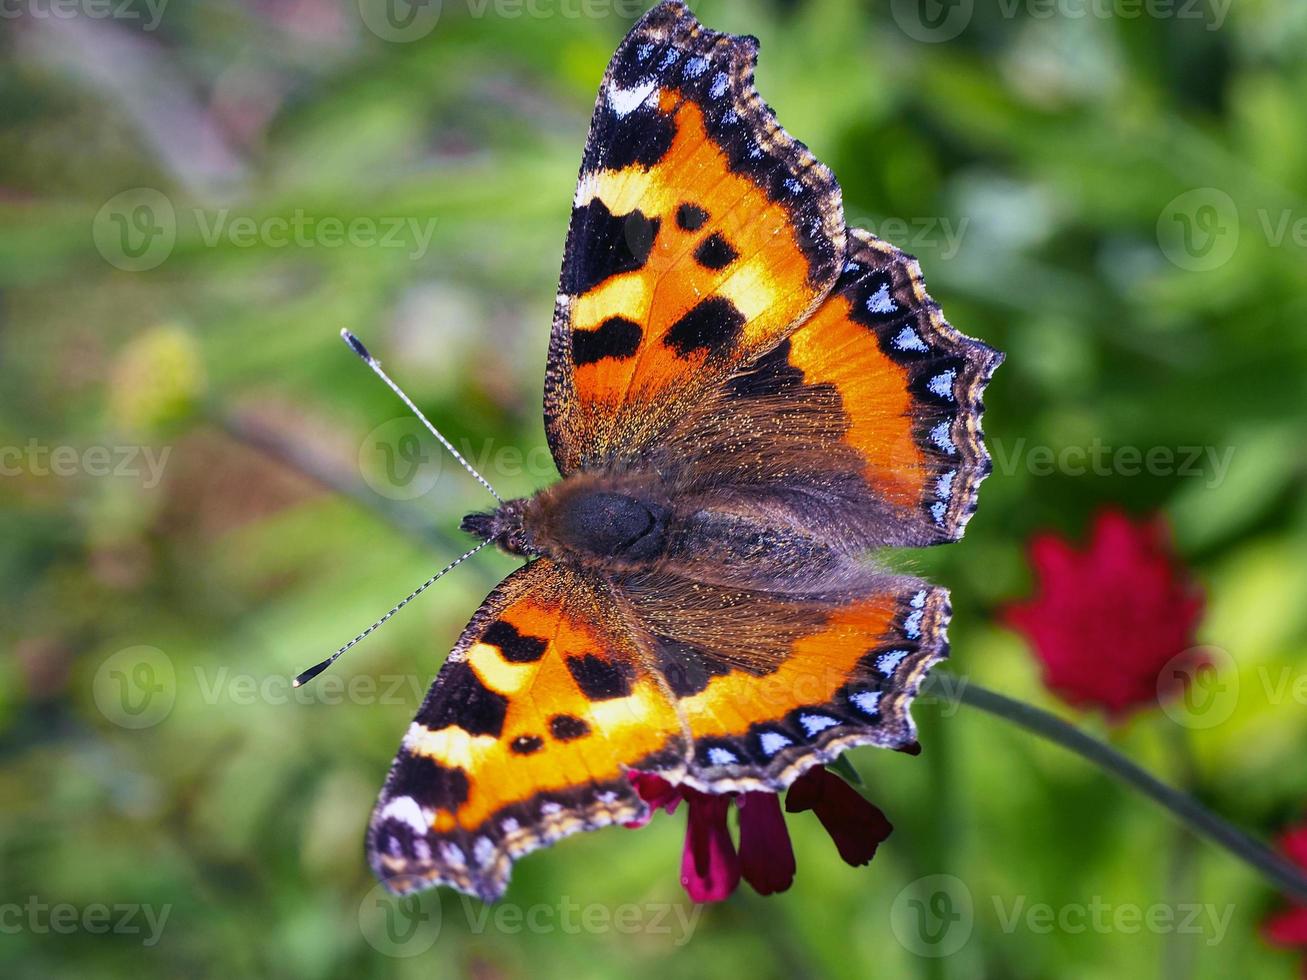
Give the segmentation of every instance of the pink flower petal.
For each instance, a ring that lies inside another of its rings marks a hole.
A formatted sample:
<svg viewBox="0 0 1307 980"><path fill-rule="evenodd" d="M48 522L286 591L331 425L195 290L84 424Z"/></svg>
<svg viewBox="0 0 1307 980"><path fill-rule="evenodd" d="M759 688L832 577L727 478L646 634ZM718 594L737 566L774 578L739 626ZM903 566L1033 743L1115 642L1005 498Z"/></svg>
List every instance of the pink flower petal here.
<svg viewBox="0 0 1307 980"><path fill-rule="evenodd" d="M765 792L750 792L742 795L736 800L739 813L739 864L742 877L762 896L787 890L792 883L796 868L794 853L777 794Z"/></svg>
<svg viewBox="0 0 1307 980"><path fill-rule="evenodd" d="M1274 916L1263 925L1262 930L1267 940L1275 945L1289 947L1307 947L1307 907L1296 906Z"/></svg>
<svg viewBox="0 0 1307 980"><path fill-rule="evenodd" d="M737 888L740 877L740 867L727 824L730 797L726 795L712 795L685 788L684 792L688 805L687 833L682 861L681 882L692 901L703 903L724 900Z"/></svg>
<svg viewBox="0 0 1307 980"><path fill-rule="evenodd" d="M818 766L810 769L796 780L787 793L786 810L790 812L814 811L833 840L842 859L852 866L864 865L874 857L879 844L889 836L893 828L881 811L845 782L822 767Z"/></svg>
<svg viewBox="0 0 1307 980"><path fill-rule="evenodd" d="M1044 683L1070 704L1104 708L1111 719L1119 722L1131 711L1158 704L1158 698L1173 694L1162 673L1176 657L1195 648L1195 631L1202 614L1203 597L1184 565L1175 556L1166 522L1159 516L1136 522L1120 511L1107 510L1096 516L1083 551L1077 551L1059 535L1039 534L1032 539L1029 550L1036 581L1034 598L1005 607L1003 622L1024 635L1042 664Z"/></svg>
<svg viewBox="0 0 1307 980"><path fill-rule="evenodd" d="M640 797L650 807L646 814L623 824L630 829L638 829L648 824L657 809L664 808L668 814L673 813L683 796L681 789L656 774L631 770L626 775Z"/></svg>
<svg viewBox="0 0 1307 980"><path fill-rule="evenodd" d="M1302 868L1307 869L1307 826L1302 826L1289 831L1282 835L1279 841L1280 848L1291 861Z"/></svg>

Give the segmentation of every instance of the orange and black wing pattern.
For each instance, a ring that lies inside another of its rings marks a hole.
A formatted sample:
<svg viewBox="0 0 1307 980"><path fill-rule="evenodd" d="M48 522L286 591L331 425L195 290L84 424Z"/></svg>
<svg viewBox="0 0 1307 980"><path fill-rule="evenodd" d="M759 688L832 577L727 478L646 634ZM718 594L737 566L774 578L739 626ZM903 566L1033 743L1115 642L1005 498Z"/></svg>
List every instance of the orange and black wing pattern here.
<svg viewBox="0 0 1307 980"><path fill-rule="evenodd" d="M908 710L931 666L947 656L946 627L951 613L947 591L911 577L862 569L847 569L828 590L800 594L743 590L688 580L674 581L663 572L625 583L624 591L691 738L684 783L707 793L781 791L810 766L831 761L848 748L865 745L915 752L916 728Z"/></svg>
<svg viewBox="0 0 1307 980"><path fill-rule="evenodd" d="M505 891L513 859L570 834L636 818L647 811L625 776L627 767L662 773L674 781L684 769L686 751L681 722L662 678L648 670L605 584L541 558L512 573L487 599L444 664L402 743L371 820L367 843L373 871L393 892L406 893L443 883L490 901Z"/></svg>
<svg viewBox="0 0 1307 980"><path fill-rule="evenodd" d="M726 376L773 347L822 301L840 273L845 241L840 190L831 172L779 126L752 86L757 41L705 30L681 2L666 2L651 10L621 42L599 90L572 210L546 371L545 420L550 447L562 474L638 459L696 399Z"/></svg>
<svg viewBox="0 0 1307 980"><path fill-rule="evenodd" d="M1004 355L952 328L926 290L917 260L868 232L850 228L847 252L839 280L818 309L773 349L731 377L687 414L667 437L661 465L679 467L678 482L687 492L719 497L727 488L778 507L832 547L855 553L888 546L924 546L958 539L975 508L979 485L992 469L981 426L984 388Z"/></svg>

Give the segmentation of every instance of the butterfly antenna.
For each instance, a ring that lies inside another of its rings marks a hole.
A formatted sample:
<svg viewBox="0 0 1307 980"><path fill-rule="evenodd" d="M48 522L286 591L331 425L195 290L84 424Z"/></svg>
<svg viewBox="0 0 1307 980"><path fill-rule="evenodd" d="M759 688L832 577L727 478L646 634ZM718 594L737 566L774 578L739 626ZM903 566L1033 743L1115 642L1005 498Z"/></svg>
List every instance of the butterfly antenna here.
<svg viewBox="0 0 1307 980"><path fill-rule="evenodd" d="M386 373L360 340L347 329L342 328L341 336L350 347L370 368L404 403L455 459L501 504L505 501L482 475L470 464L430 421L409 397Z"/></svg>
<svg viewBox="0 0 1307 980"><path fill-rule="evenodd" d="M414 599L447 573L485 547L490 541L483 541L438 571L393 607L378 620L324 660L299 674L293 681L293 687L300 687L320 674L332 665L340 656L383 625Z"/></svg>

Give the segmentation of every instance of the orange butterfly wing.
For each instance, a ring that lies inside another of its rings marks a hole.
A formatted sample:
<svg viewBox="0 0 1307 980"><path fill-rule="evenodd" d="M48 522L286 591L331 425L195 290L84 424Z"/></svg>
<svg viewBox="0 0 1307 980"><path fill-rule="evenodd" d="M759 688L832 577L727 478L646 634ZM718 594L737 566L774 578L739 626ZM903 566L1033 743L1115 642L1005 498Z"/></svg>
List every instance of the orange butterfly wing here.
<svg viewBox="0 0 1307 980"><path fill-rule="evenodd" d="M682 726L662 679L648 670L604 583L570 571L544 558L516 570L487 599L446 661L402 743L371 820L367 849L375 872L394 891L402 893L443 883L489 900L503 894L513 859L566 835L634 818L646 812L624 774L628 765L676 778L685 765Z"/></svg>
<svg viewBox="0 0 1307 980"><path fill-rule="evenodd" d="M861 459L865 483L893 517L894 529L885 528L877 544L915 546L959 539L974 509L979 485L991 470L981 427L983 390L1004 355L952 328L927 292L917 260L862 229L851 229L844 269L834 289L820 308L789 337L788 363L802 372L806 385L830 385L838 394L847 425L840 441Z"/></svg>
<svg viewBox="0 0 1307 980"><path fill-rule="evenodd" d="M908 709L930 667L947 656L946 628L950 613L947 591L913 578L850 565L801 592L761 592L656 573L624 582L622 590L636 620L644 625L647 641L690 735L690 755L682 782L710 793L781 790L812 765L831 761L846 749L863 744L912 751L917 734Z"/></svg>
<svg viewBox="0 0 1307 980"><path fill-rule="evenodd" d="M991 469L981 427L983 390L1004 355L952 328L926 291L917 261L862 229L850 229L848 253L840 279L816 311L776 347L700 399L667 436L657 465L672 471L686 494L720 495L729 490L763 501L829 548L852 555L887 546L922 546L958 539L974 509L979 486Z"/></svg>
<svg viewBox="0 0 1307 980"><path fill-rule="evenodd" d="M615 53L600 88L573 205L547 364L545 398L546 432L562 474L640 456L701 395L738 367L771 348L824 297L839 273L845 238L839 188L831 172L780 127L751 84L758 42L706 30L681 3L663 3L637 24Z"/></svg>

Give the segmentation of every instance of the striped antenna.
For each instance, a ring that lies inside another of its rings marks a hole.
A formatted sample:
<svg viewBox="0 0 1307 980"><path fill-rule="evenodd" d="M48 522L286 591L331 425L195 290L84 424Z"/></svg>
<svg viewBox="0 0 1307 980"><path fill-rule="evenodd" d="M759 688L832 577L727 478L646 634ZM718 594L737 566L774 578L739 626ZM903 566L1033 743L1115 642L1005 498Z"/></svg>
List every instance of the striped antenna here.
<svg viewBox="0 0 1307 980"><path fill-rule="evenodd" d="M332 665L339 657L388 621L409 603L443 576L486 546L490 541L483 541L433 575L393 607L377 621L321 662L299 674L293 681L293 687L300 687L320 674Z"/></svg>
<svg viewBox="0 0 1307 980"><path fill-rule="evenodd" d="M403 402L455 459L501 504L505 501L482 475L469 463L430 421L409 397L385 372L378 361L370 353L360 340L347 329L342 328L341 336L350 347L370 368Z"/></svg>

